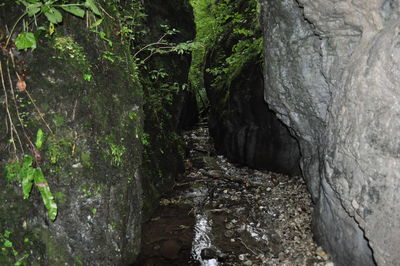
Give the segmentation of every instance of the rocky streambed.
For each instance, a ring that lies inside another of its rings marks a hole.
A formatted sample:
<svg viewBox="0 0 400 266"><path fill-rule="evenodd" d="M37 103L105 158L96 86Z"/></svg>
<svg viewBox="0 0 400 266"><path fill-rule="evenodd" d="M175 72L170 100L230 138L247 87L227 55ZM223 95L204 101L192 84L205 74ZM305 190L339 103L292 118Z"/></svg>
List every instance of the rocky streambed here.
<svg viewBox="0 0 400 266"><path fill-rule="evenodd" d="M310 226L313 206L302 177L291 177L266 171L261 171L233 165L221 156L215 156L209 139L207 126L202 125L184 135L188 146L188 157L185 163L186 173L177 179L174 190L160 200L160 206L151 219L144 225L142 251L137 265L287 265L333 265L329 257L313 240Z"/></svg>

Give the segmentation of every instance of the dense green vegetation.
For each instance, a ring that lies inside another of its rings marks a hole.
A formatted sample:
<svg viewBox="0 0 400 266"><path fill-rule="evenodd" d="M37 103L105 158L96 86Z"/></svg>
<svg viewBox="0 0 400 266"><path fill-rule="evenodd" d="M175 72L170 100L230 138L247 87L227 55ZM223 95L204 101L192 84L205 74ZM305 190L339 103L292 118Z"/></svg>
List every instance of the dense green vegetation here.
<svg viewBox="0 0 400 266"><path fill-rule="evenodd" d="M210 74L211 87L217 90L223 90L228 88L230 83L240 72L242 68L249 60L253 60L255 57L261 60L262 50L262 42L261 31L259 23L259 4L257 0L248 0L244 1L232 0L191 0L195 15L196 29L196 45L193 51L192 64L190 75L190 80L197 93L198 102L201 108L206 108L207 104L204 75ZM212 65L207 65L207 60L214 56L219 56L213 59L217 62Z"/></svg>

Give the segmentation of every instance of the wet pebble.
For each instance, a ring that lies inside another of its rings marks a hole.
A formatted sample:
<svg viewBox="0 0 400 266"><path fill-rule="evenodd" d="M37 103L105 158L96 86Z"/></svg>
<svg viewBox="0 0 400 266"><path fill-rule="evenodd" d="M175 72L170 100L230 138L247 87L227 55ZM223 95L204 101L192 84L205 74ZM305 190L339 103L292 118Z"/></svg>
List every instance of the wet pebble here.
<svg viewBox="0 0 400 266"><path fill-rule="evenodd" d="M201 250L201 258L204 260L216 259L218 257L217 253L214 249L210 248L206 248Z"/></svg>
<svg viewBox="0 0 400 266"><path fill-rule="evenodd" d="M249 266L253 265L253 262L249 260L246 261L242 264L245 266Z"/></svg>
<svg viewBox="0 0 400 266"><path fill-rule="evenodd" d="M234 224L231 222L230 222L226 224L225 227L225 228L229 230L233 228L234 228Z"/></svg>
<svg viewBox="0 0 400 266"><path fill-rule="evenodd" d="M235 234L234 231L230 230L227 230L224 234L225 237L228 238L232 238L234 235Z"/></svg>

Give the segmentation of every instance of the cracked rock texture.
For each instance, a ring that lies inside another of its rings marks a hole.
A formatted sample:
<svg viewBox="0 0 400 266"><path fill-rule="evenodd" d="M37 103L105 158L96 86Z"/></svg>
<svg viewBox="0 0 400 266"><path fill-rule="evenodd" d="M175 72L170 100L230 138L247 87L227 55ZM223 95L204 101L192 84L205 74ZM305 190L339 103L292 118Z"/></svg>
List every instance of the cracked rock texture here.
<svg viewBox="0 0 400 266"><path fill-rule="evenodd" d="M301 167L316 206L314 217L314 231L318 240L333 256L337 265L399 265L400 253L396 250L400 243L400 210L399 206L400 170L399 158L400 150L399 120L400 80L399 70L400 52L400 2L396 0L372 0L368 1L354 0L260 0L262 8L261 20L265 39L265 100L298 139L301 149Z"/></svg>

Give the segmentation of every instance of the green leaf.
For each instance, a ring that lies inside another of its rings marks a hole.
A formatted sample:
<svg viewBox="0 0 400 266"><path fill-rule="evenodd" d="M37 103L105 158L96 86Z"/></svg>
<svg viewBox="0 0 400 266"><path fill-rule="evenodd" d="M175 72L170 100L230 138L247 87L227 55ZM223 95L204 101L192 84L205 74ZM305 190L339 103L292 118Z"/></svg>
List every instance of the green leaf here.
<svg viewBox="0 0 400 266"><path fill-rule="evenodd" d="M33 176L34 168L29 168L25 173L26 175L22 177L22 181L21 181L23 193L23 198L25 199L29 198L31 190L32 190L33 182Z"/></svg>
<svg viewBox="0 0 400 266"><path fill-rule="evenodd" d="M100 19L99 19L93 23L90 27L91 28L97 27L98 26L103 22L103 18L102 18Z"/></svg>
<svg viewBox="0 0 400 266"><path fill-rule="evenodd" d="M17 49L21 50L29 48L35 49L37 46L37 44L35 36L32 32L21 32L14 41L17 48Z"/></svg>
<svg viewBox="0 0 400 266"><path fill-rule="evenodd" d="M22 165L19 161L17 161L15 162L6 164L5 167L6 173L6 177L9 182L12 181L17 180L19 179L19 175Z"/></svg>
<svg viewBox="0 0 400 266"><path fill-rule="evenodd" d="M42 171L40 167L33 169L35 170L34 175L34 182L36 186L39 190L43 200L45 206L48 211L49 217L52 221L54 221L57 215L57 205L54 200L54 198L51 192L48 184L47 181L44 176Z"/></svg>
<svg viewBox="0 0 400 266"><path fill-rule="evenodd" d="M5 238L9 238L9 237L11 233L10 231L6 230L5 231L3 235Z"/></svg>
<svg viewBox="0 0 400 266"><path fill-rule="evenodd" d="M81 8L77 6L69 6L61 5L61 9L62 8L67 12L72 14L78 17L79 17L83 18L85 14L85 11Z"/></svg>
<svg viewBox="0 0 400 266"><path fill-rule="evenodd" d="M92 75L90 74L84 74L83 77L84 80L90 82L92 79Z"/></svg>
<svg viewBox="0 0 400 266"><path fill-rule="evenodd" d="M99 16L101 16L101 13L95 4L94 0L86 0L85 5L84 3L85 7L86 7L90 9L91 9L91 11L95 14Z"/></svg>
<svg viewBox="0 0 400 266"><path fill-rule="evenodd" d="M62 16L61 12L56 9L52 7L49 7L44 13L47 18L50 22L54 24L58 24L58 23L62 22Z"/></svg>
<svg viewBox="0 0 400 266"><path fill-rule="evenodd" d="M29 198L30 193L32 189L35 168L32 168L33 158L30 156L25 156L24 159L20 174L21 181L23 193L23 198L25 199Z"/></svg>
<svg viewBox="0 0 400 266"><path fill-rule="evenodd" d="M35 146L40 150L44 142L45 138L45 136L42 130L40 129L39 128L37 132Z"/></svg>
<svg viewBox="0 0 400 266"><path fill-rule="evenodd" d="M13 245L11 241L7 240L4 242L4 246L8 248L11 248Z"/></svg>
<svg viewBox="0 0 400 266"><path fill-rule="evenodd" d="M29 4L27 6L27 13L29 17L30 15L30 17L35 15L40 12L42 4L40 1L39 3Z"/></svg>

